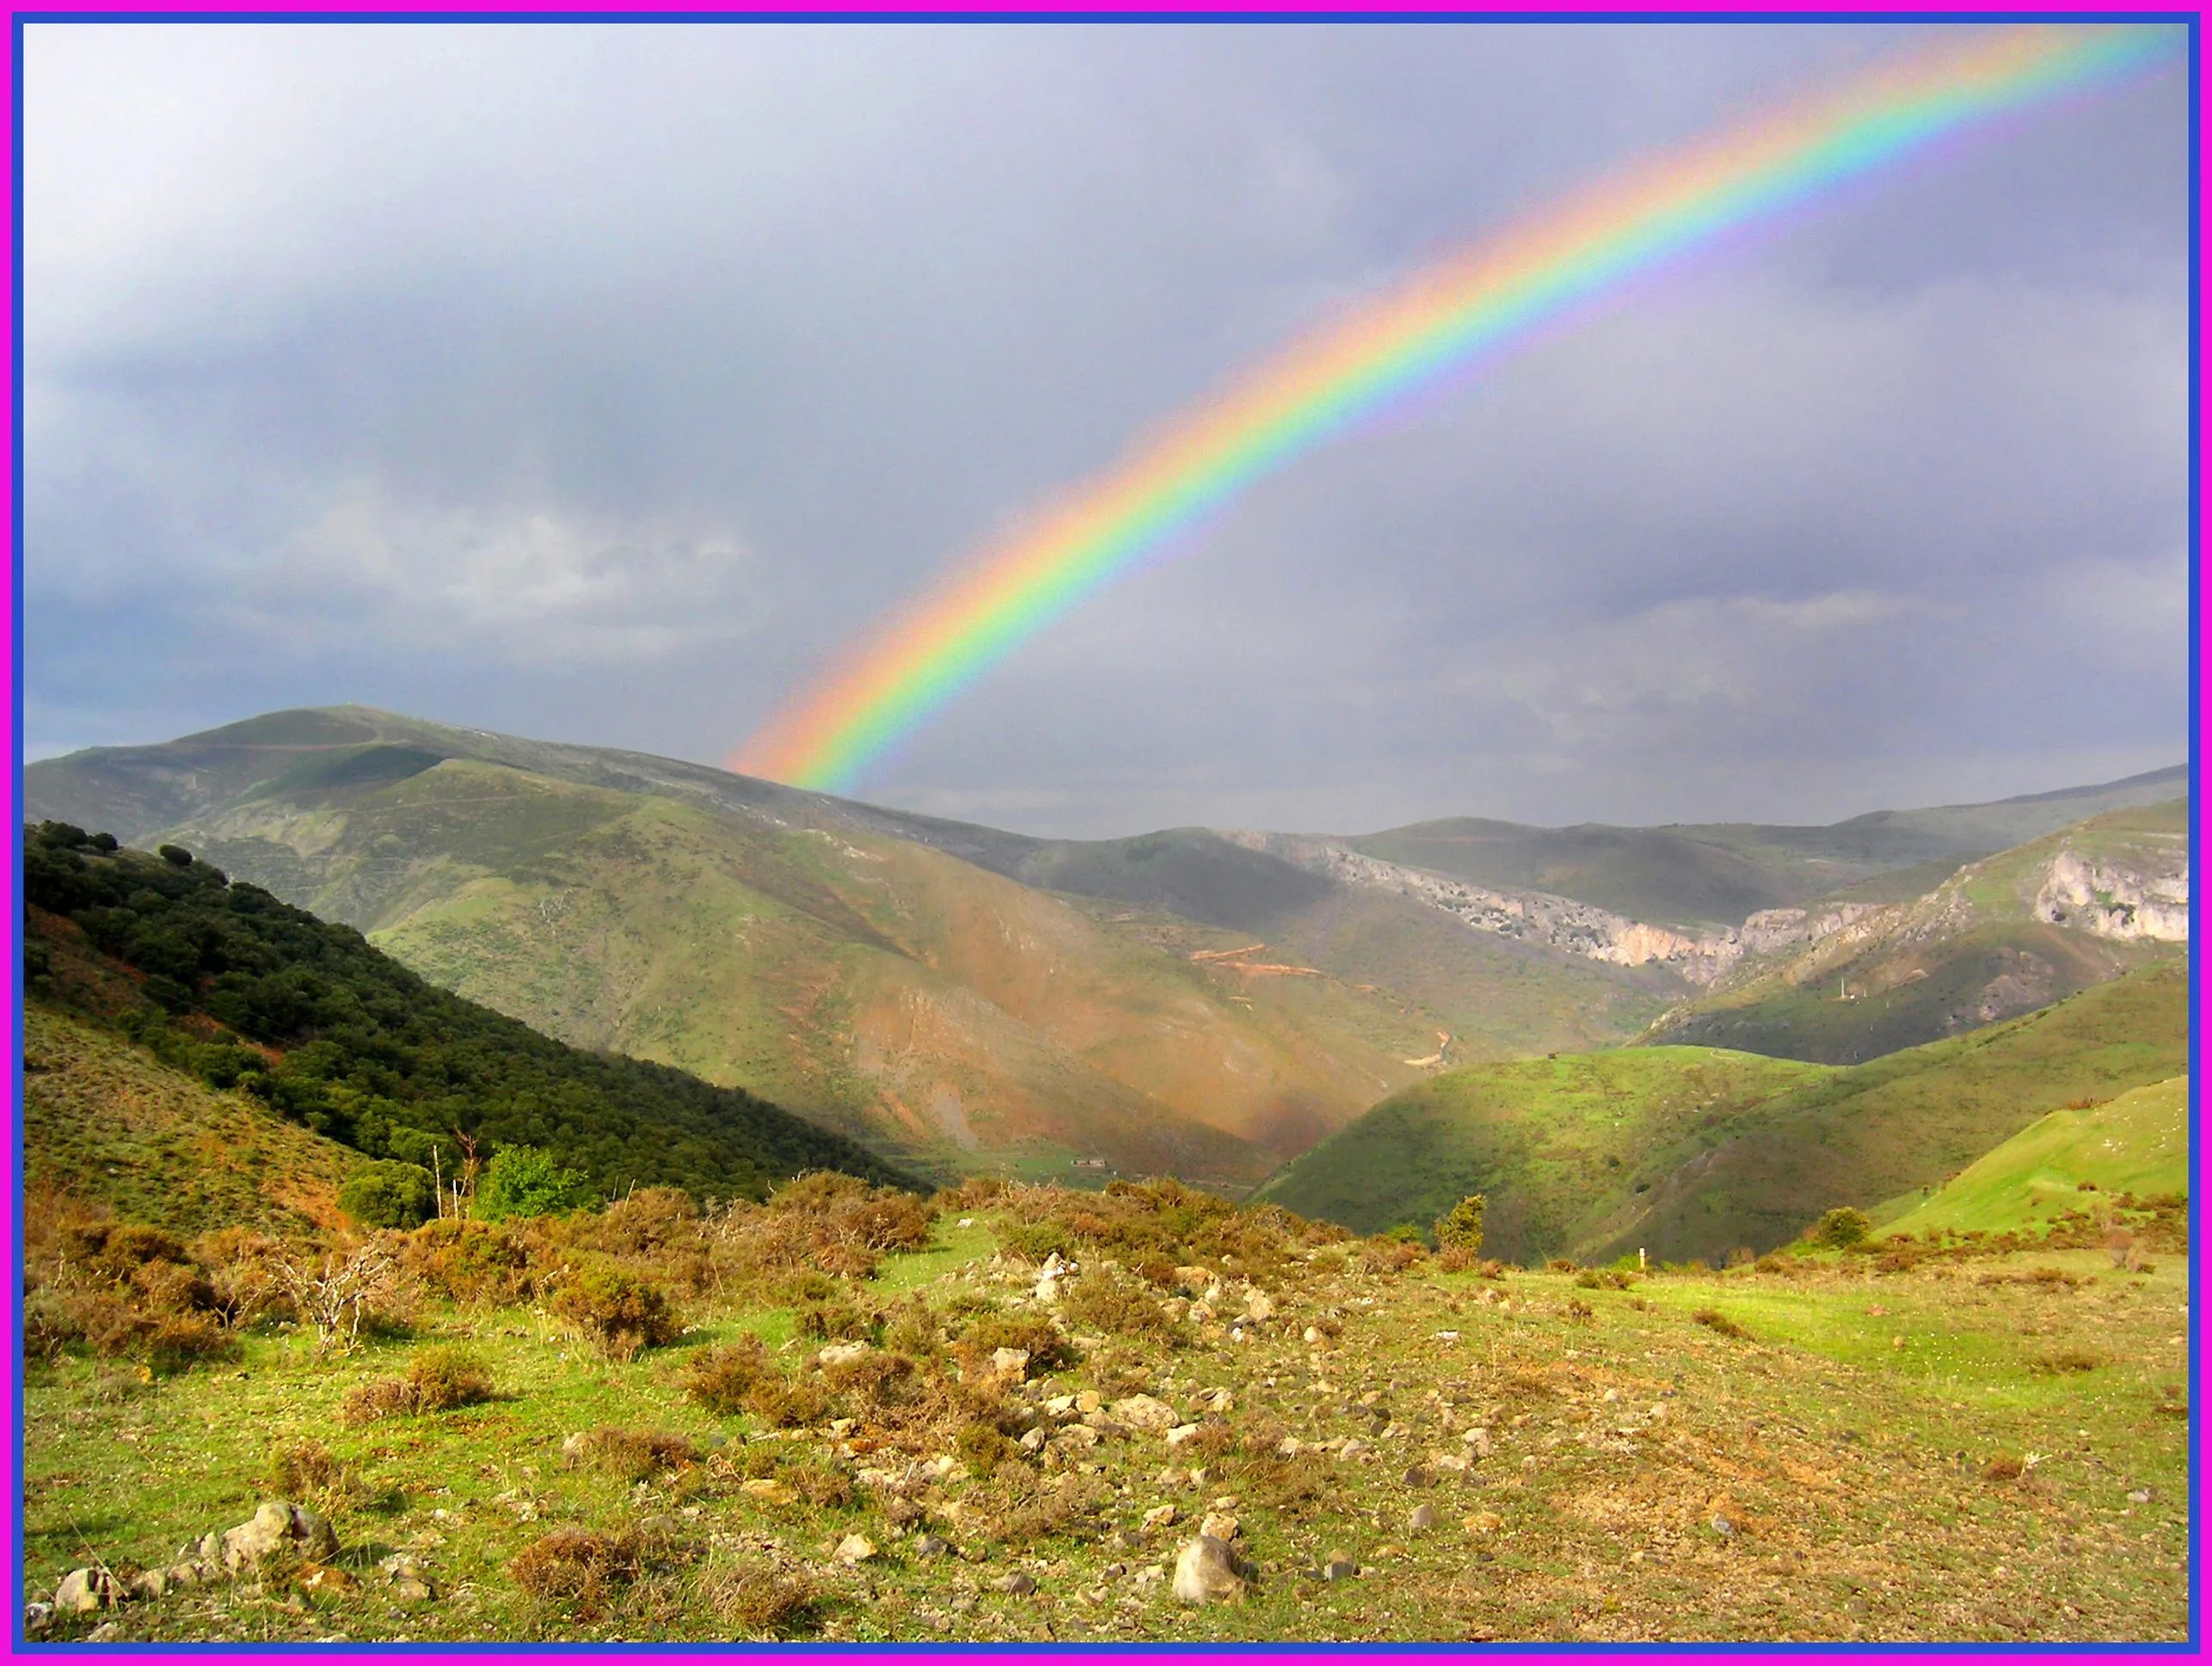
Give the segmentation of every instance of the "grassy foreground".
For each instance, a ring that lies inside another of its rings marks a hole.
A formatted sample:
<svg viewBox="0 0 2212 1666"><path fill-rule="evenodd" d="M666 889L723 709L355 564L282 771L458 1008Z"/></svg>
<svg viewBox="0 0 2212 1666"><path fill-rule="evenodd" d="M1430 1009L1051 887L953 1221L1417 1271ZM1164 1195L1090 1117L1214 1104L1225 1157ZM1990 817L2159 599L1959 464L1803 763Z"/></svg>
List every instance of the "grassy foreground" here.
<svg viewBox="0 0 2212 1666"><path fill-rule="evenodd" d="M35 1599L74 1566L156 1567L278 1495L329 1511L343 1547L328 1569L296 1564L54 1622L46 1637L211 1641L744 1638L1054 1640L2179 1640L2187 1631L2186 1256L2123 1272L2099 1251L1914 1258L1779 1257L1722 1274L1447 1271L1412 1248L1297 1235L1233 1256L1230 1270L1131 1257L1152 1288L1084 1239L1108 1206L1078 1195L1023 1189L947 1208L928 1244L795 1309L691 1300L683 1335L625 1363L593 1353L544 1306L421 1306L408 1333L323 1355L303 1328L245 1334L237 1356L166 1377L69 1351L31 1368L26 1387L25 1578ZM496 1386L485 1403L343 1425L347 1396L439 1345L465 1348ZM1208 1512L1232 1515L1261 1578L1244 1601L1192 1608L1172 1599L1164 1570ZM1077 1358L959 1397L943 1386L984 1360L956 1340L987 1320L1010 1335L1051 1313ZM715 1417L679 1386L744 1331L762 1337L783 1385L754 1411ZM917 1374L808 1362L825 1343L797 1335L863 1329ZM1033 1256L1070 1243L1084 1269L1041 1303ZM1163 1400L1187 1430L1174 1446L1122 1405L1139 1392ZM295 1449L285 1493L270 1474L273 1447ZM424 1591L378 1568L400 1556ZM1032 1454L1011 1432L1026 1427L1049 1436ZM840 1563L856 1534L874 1553ZM1357 1572L1318 1577L1339 1556Z"/></svg>

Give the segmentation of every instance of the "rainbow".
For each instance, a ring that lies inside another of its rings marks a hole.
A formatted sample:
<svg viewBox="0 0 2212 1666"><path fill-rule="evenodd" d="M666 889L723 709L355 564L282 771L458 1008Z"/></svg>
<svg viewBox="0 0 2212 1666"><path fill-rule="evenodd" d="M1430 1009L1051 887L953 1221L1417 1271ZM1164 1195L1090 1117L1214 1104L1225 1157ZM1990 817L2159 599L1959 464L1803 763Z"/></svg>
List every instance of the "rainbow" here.
<svg viewBox="0 0 2212 1666"><path fill-rule="evenodd" d="M1727 232L1772 217L1979 125L2154 66L2177 53L2186 36L2173 28L2025 25L1955 39L1652 162L1423 270L1342 320L1294 343L1146 440L1015 533L957 568L851 647L823 675L789 701L726 761L730 770L815 789L849 792L865 769L1025 642L1260 478L1374 414Z"/></svg>

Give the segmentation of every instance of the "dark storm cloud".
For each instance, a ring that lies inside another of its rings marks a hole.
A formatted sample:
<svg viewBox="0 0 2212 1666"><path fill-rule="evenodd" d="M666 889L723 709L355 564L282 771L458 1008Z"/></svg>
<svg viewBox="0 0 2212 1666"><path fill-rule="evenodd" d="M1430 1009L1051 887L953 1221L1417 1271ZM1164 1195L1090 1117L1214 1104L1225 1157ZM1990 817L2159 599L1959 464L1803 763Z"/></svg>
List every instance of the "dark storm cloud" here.
<svg viewBox="0 0 2212 1666"><path fill-rule="evenodd" d="M1851 27L170 28L34 25L27 53L28 732L33 752L162 736L284 704L358 699L462 722L716 759L858 626L1243 364L1409 267L1621 161L1896 48L1914 32ZM1350 828L1456 811L1558 819L1839 815L1873 804L2029 790L2171 762L2185 738L2186 108L2173 76L2027 122L1662 280L1429 408L1318 454L1247 496L1183 557L1134 576L1028 648L925 732L873 785L883 799L1043 830L1108 832L1175 821Z"/></svg>

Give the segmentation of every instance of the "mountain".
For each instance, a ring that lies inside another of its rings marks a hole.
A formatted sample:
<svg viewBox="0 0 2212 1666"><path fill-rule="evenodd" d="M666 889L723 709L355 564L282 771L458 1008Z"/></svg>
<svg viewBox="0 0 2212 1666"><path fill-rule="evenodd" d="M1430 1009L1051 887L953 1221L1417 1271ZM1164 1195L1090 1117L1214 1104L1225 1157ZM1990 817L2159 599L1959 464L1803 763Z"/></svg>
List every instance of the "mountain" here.
<svg viewBox="0 0 2212 1666"><path fill-rule="evenodd" d="M548 1150L605 1196L636 1185L679 1185L702 1195L760 1198L776 1181L829 1167L888 1184L916 1183L853 1142L737 1090L716 1087L665 1067L580 1051L423 981L343 926L329 925L170 844L151 855L50 821L28 833L24 849L25 987L32 997L105 1024L218 1088L240 1087L294 1121L363 1153L453 1172L469 1151L525 1144Z"/></svg>
<svg viewBox="0 0 2212 1666"><path fill-rule="evenodd" d="M179 843L286 899L355 926L423 975L574 1043L654 1059L772 1099L939 1176L981 1168L1082 1177L1165 1171L1238 1190L1441 1060L1584 1048L1632 1036L1684 991L1678 980L1481 934L1405 899L1343 888L1201 829L1111 841L1044 841L868 807L642 754L547 745L350 708L276 714L158 747L102 750L30 766L25 794L34 813Z"/></svg>
<svg viewBox="0 0 2212 1666"><path fill-rule="evenodd" d="M1474 1065L1445 1073L1392 1097L1269 1178L1254 1198L1368 1233L1407 1224L1424 1230L1466 1195L1486 1194L1485 1252L1510 1262L1538 1262L1586 1241L1645 1178L1717 1144L1743 1115L1788 1089L1830 1074L1823 1067L1711 1048L1677 1047Z"/></svg>
<svg viewBox="0 0 2212 1666"><path fill-rule="evenodd" d="M2116 781L1980 804L1872 813L1827 827L1715 824L1632 828L1591 825L1551 829L1473 818L1429 822L1337 841L1362 855L1494 888L1537 892L1576 901L1637 920L1684 928L1739 925L1756 912L1806 903L1885 871L1940 863L1944 870L2111 809L2151 804L2187 796L2190 775L2184 765Z"/></svg>
<svg viewBox="0 0 2212 1666"><path fill-rule="evenodd" d="M1257 1197L1365 1231L1403 1222L1426 1226L1461 1196L1487 1195L1491 1251L1527 1262L1561 1254L1600 1262L1641 1249L1666 1260L1722 1259L1741 1246L1762 1251L1787 1241L1832 1206L1871 1207L1950 1177L2049 1110L2166 1079L2187 1068L2187 970L2171 961L2146 968L2025 1017L1847 1069L1681 1045L1461 1068L1394 1096L1263 1183Z"/></svg>
<svg viewBox="0 0 2212 1666"><path fill-rule="evenodd" d="M2103 1103L2055 1110L1986 1154L1930 1196L1913 1195L1874 1214L1888 1233L2002 1232L2047 1226L2059 1211L2080 1207L2084 1190L2147 1197L2189 1192L2189 1081L2184 1076L2132 1090Z"/></svg>
<svg viewBox="0 0 2212 1666"><path fill-rule="evenodd" d="M2187 803L2177 801L2106 812L1961 868L1923 895L1901 901L1876 901L1869 888L1757 919L1773 948L1748 955L1701 993L1662 1017L1643 1039L1651 1043L1714 1045L1833 1063L1853 1063L2032 1011L2142 965L2184 953L2188 933L2189 863Z"/></svg>
<svg viewBox="0 0 2212 1666"><path fill-rule="evenodd" d="M227 1226L249 1226L286 1235L341 1223L337 1191L365 1156L287 1119L246 1093L217 1091L194 1075L163 1063L146 1049L73 1013L33 1003L23 1011L23 1090L21 1131L26 1198L90 1202L108 1206L120 1217L189 1236Z"/></svg>

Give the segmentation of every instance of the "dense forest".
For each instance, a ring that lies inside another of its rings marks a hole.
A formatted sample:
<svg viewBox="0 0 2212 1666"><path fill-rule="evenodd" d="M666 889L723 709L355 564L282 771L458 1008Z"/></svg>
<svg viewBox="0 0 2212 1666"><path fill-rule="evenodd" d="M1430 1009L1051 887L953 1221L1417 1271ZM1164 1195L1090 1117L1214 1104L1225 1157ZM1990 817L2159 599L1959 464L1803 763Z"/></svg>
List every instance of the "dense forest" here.
<svg viewBox="0 0 2212 1666"><path fill-rule="evenodd" d="M882 1183L919 1185L861 1147L738 1089L715 1086L673 1068L575 1048L422 981L346 926L323 921L169 845L153 854L120 847L113 837L52 821L25 830L26 992L120 1030L214 1085L250 1093L292 1119L369 1154L457 1173L472 1146L479 1160L506 1146L537 1147L581 1171L604 1196L642 1185L678 1185L704 1198L762 1197L774 1183L802 1171L833 1168Z"/></svg>

